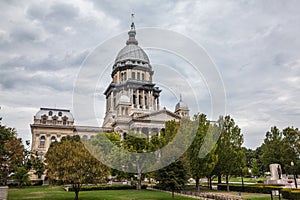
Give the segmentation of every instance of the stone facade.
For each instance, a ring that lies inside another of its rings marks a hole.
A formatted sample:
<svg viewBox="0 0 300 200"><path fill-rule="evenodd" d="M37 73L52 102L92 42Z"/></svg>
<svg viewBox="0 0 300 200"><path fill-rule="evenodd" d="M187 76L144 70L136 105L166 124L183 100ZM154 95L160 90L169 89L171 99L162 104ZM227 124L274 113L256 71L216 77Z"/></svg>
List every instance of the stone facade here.
<svg viewBox="0 0 300 200"><path fill-rule="evenodd" d="M119 52L112 67L111 81L104 93L106 100L106 111L103 123L103 127L79 126L75 126L75 122L72 114L70 110L53 108L41 108L34 117L34 121L31 125L32 143L32 152L36 152L39 157L43 160L46 153L52 141L59 141L66 136L72 136L78 134L83 139L90 139L100 132L116 132L125 135L130 131L135 131L143 134L150 139L152 134L159 134L160 130L164 128L166 121L173 120L178 121L183 117L189 117L189 109L180 96L180 101L176 104L174 112L170 111L165 108L160 109L160 93L163 91L152 82L154 72L151 65L149 58L142 48L138 46L138 42L135 38L136 32L134 23L132 23L130 31L128 33L129 37L124 48ZM39 178L31 174L31 180Z"/></svg>

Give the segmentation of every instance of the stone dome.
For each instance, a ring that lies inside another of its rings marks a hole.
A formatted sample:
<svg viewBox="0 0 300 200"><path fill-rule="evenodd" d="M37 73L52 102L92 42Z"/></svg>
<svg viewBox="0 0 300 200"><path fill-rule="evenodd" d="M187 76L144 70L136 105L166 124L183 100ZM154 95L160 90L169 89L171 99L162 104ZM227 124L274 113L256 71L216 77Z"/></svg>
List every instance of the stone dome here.
<svg viewBox="0 0 300 200"><path fill-rule="evenodd" d="M180 100L179 101L176 105L175 107L175 111L179 110L180 109L188 110L189 109L187 104L183 101L181 96L180 95Z"/></svg>
<svg viewBox="0 0 300 200"><path fill-rule="evenodd" d="M136 33L134 22L133 24L132 22L131 29L128 33L129 37L127 41L126 42L126 46L122 49L120 51L117 56L115 60L115 63L117 63L122 61L131 60L144 62L148 64L150 63L148 56L142 48L138 46L138 42L135 37Z"/></svg>
<svg viewBox="0 0 300 200"><path fill-rule="evenodd" d="M133 44L128 44L122 49L120 51L117 56L115 60L115 63L128 60L132 60L139 61L147 63L150 63L149 59L147 55L142 48L137 45Z"/></svg>

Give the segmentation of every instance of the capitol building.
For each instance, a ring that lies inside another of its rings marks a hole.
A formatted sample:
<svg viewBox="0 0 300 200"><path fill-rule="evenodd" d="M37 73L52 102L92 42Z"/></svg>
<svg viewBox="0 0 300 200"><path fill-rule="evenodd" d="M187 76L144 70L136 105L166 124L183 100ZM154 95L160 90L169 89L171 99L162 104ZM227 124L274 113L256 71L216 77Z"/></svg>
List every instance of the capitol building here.
<svg viewBox="0 0 300 200"><path fill-rule="evenodd" d="M128 35L129 37L124 48L119 51L112 67L111 77L111 81L104 92L106 104L106 111L102 127L94 127L77 125L72 114L69 109L46 108L42 108L35 114L33 124L31 124L32 144L32 152L37 152L37 154L42 160L52 141L59 141L64 137L70 135L70 136L78 134L83 140L92 139L98 132L115 132L124 137L130 131L134 131L142 134L149 139L154 134L159 134L160 130L164 128L166 121L172 120L179 121L184 117L189 117L189 107L183 101L181 95L179 101L175 106L174 112L160 106L160 93L164 92L153 82L154 70L151 65L149 57L145 52L138 44L136 37L136 33L135 24L132 22ZM42 177L36 177L37 180Z"/></svg>

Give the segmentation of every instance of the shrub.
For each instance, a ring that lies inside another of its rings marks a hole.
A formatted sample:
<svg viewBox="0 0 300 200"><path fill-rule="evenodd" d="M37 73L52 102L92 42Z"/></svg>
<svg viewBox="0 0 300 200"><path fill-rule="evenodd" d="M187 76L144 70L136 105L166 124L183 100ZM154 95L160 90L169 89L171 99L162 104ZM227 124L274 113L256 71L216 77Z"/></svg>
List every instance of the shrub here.
<svg viewBox="0 0 300 200"><path fill-rule="evenodd" d="M286 188L281 191L282 195L283 198L286 199L294 200L295 199L300 199L300 189L294 189Z"/></svg>
<svg viewBox="0 0 300 200"><path fill-rule="evenodd" d="M231 191L242 191L252 193L261 193L270 194L272 190L278 190L282 189L282 185L275 185L259 184L256 184L252 185L244 185L244 190L242 186L243 185L229 185L230 192ZM226 184L218 184L218 190L227 190L227 188Z"/></svg>
<svg viewBox="0 0 300 200"><path fill-rule="evenodd" d="M136 189L136 186L132 185L94 185L92 186L82 186L80 190L80 191L84 191L99 190L123 190L132 189ZM147 187L147 185L142 185L142 189L146 189ZM69 191L74 191L72 187L71 188L70 186Z"/></svg>

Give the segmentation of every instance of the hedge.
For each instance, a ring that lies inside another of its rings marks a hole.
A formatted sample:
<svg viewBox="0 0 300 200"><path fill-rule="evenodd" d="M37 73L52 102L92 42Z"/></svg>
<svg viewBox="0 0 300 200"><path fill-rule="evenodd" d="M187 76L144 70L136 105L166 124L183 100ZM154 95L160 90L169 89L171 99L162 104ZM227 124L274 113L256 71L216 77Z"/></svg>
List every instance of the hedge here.
<svg viewBox="0 0 300 200"><path fill-rule="evenodd" d="M80 190L80 191L84 191L99 190L121 190L136 189L136 186L132 185L95 185L91 186L82 186ZM147 187L147 185L142 185L141 187L142 189L146 189ZM69 187L69 191L74 191L73 188L74 187Z"/></svg>
<svg viewBox="0 0 300 200"><path fill-rule="evenodd" d="M255 184L251 185L244 185L244 189L242 186L243 185L229 185L229 190L232 191L242 191L252 193L261 193L270 194L272 190L277 190L282 189L282 185L277 185L259 184ZM227 185L225 184L218 184L217 188L219 189L217 190L227 190Z"/></svg>
<svg viewBox="0 0 300 200"><path fill-rule="evenodd" d="M283 198L286 199L294 200L295 199L299 200L300 198L300 189L294 189L286 188L282 190L281 193Z"/></svg>

